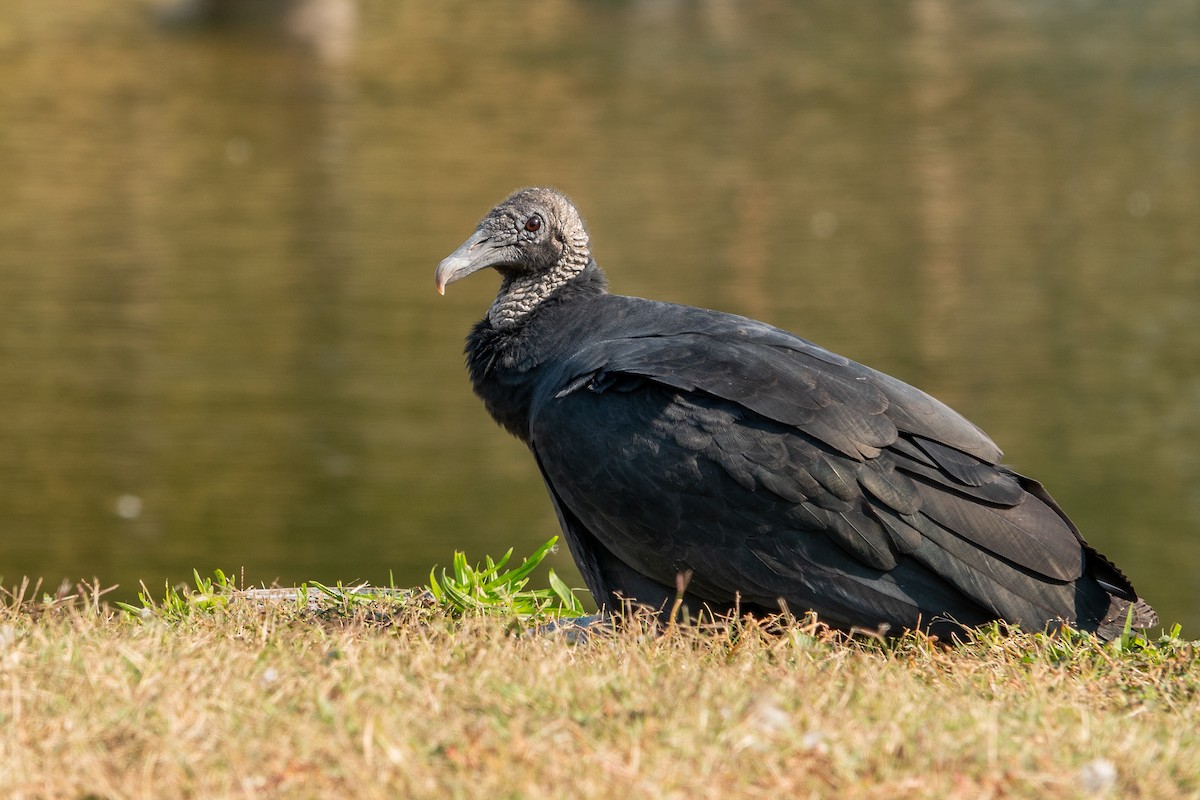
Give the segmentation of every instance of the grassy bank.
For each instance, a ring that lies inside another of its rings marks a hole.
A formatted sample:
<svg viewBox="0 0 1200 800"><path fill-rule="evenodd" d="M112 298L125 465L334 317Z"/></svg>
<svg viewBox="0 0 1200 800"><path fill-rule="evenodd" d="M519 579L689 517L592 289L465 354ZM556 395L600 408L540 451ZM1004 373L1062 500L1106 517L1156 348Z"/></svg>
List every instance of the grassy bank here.
<svg viewBox="0 0 1200 800"><path fill-rule="evenodd" d="M403 604L345 600L264 601L220 588L135 615L106 607L97 597L8 599L0 613L0 796L79 798L246 797L726 798L731 797L1189 797L1200 792L1200 658L1194 645L1175 638L1102 645L1089 638L983 635L969 644L946 648L915 635L891 642L840 637L800 621L774 629L748 622L717 630L674 629L652 636L644 624L574 642L569 635L538 633L507 616L455 616L426 597Z"/></svg>

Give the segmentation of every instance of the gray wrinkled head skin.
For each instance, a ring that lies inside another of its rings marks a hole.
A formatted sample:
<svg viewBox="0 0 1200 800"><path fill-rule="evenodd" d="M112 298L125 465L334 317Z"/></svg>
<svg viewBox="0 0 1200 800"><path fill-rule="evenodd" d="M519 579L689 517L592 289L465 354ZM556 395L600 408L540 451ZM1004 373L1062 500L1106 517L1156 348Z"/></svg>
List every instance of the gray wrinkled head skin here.
<svg viewBox="0 0 1200 800"><path fill-rule="evenodd" d="M504 328L514 326L543 300L586 268L591 258L586 228L577 210L568 198L556 190L548 188L527 188L516 191L486 215L470 238L440 264L435 275L436 288L442 294L448 284L489 266L502 275L501 288L487 316L495 327Z"/></svg>

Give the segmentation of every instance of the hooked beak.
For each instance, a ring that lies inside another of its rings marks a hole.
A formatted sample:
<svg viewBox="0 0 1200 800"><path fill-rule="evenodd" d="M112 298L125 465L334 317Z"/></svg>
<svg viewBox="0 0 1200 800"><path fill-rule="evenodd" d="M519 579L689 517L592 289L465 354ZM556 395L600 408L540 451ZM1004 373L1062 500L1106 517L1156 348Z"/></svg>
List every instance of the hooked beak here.
<svg viewBox="0 0 1200 800"><path fill-rule="evenodd" d="M478 230L457 249L440 263L435 274L435 285L438 293L444 295L446 286L481 269L504 263L504 255L508 248L491 242L491 236L482 230Z"/></svg>

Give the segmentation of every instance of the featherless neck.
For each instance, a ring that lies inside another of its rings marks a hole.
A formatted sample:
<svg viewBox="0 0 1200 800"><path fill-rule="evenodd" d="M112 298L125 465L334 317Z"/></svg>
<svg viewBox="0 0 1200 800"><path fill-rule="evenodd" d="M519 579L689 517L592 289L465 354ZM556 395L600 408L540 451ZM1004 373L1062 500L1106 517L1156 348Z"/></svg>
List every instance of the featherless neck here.
<svg viewBox="0 0 1200 800"><path fill-rule="evenodd" d="M531 312L554 293L585 271L591 261L586 239L569 244L560 259L547 271L530 274L505 275L495 301L488 312L488 319L498 330L515 327Z"/></svg>

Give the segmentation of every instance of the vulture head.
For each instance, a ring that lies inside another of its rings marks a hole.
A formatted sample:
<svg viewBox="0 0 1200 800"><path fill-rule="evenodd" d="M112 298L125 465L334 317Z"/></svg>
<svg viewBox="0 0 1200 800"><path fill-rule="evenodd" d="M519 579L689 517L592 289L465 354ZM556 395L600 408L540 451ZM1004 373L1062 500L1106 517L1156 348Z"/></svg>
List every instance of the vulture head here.
<svg viewBox="0 0 1200 800"><path fill-rule="evenodd" d="M485 216L471 236L456 250L439 264L435 274L437 292L444 294L446 286L484 268L492 268L501 274L501 288L488 316L499 328L515 324L553 292L584 270L591 260L587 230L580 215L569 199L556 190L547 188L527 188L516 191Z"/></svg>

